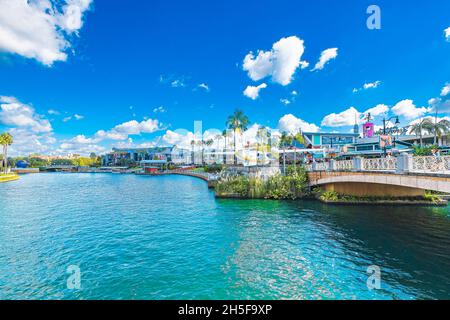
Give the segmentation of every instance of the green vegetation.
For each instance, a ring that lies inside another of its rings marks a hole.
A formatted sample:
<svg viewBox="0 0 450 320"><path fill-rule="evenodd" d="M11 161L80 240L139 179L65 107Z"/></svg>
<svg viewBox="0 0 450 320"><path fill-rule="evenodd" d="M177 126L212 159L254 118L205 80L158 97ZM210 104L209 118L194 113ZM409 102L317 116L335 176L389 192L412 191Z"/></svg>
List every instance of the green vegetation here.
<svg viewBox="0 0 450 320"><path fill-rule="evenodd" d="M435 149L439 149L438 148L437 146L421 146L423 147L418 146L416 147L414 147L413 155L416 156L428 156L432 155L432 151Z"/></svg>
<svg viewBox="0 0 450 320"><path fill-rule="evenodd" d="M233 130L234 134L234 163L237 164L236 147L236 133L238 130L243 132L243 131L247 130L250 121L246 115L240 110L236 110L233 115L229 116L227 120L226 124L228 128L229 129Z"/></svg>
<svg viewBox="0 0 450 320"><path fill-rule="evenodd" d="M243 176L235 176L220 180L215 187L216 193L219 197L233 196L242 198L257 199L274 199L278 200L285 199L291 199L293 200L305 197L309 195L308 188L308 175L303 167L289 167L285 176L281 175L276 175L265 180Z"/></svg>
<svg viewBox="0 0 450 320"><path fill-rule="evenodd" d="M450 121L444 119L438 122L435 121L431 118L423 118L416 123L410 126L409 132L414 134L420 137L420 148L424 147L423 146L423 132L434 135L434 144L437 144L437 138L439 138L446 134L450 133Z"/></svg>
<svg viewBox="0 0 450 320"><path fill-rule="evenodd" d="M411 197L407 198L391 197L367 197L355 196L340 194L334 191L324 191L316 188L315 193L321 201L328 202L337 202L342 203L349 202L347 203L363 202L365 203L370 202L374 203L378 202L391 201L393 202L398 201L422 201L429 202L433 204L437 204L441 203L441 199L438 195L428 192L427 191L423 197Z"/></svg>
<svg viewBox="0 0 450 320"><path fill-rule="evenodd" d="M208 165L204 166L204 172L209 173L218 173L222 171L223 167L221 164L215 164L213 165Z"/></svg>
<svg viewBox="0 0 450 320"><path fill-rule="evenodd" d="M2 163L3 173L6 174L8 169L8 155L7 157L8 151L8 147L13 144L13 137L10 133L6 132L0 134L0 144L2 147Z"/></svg>

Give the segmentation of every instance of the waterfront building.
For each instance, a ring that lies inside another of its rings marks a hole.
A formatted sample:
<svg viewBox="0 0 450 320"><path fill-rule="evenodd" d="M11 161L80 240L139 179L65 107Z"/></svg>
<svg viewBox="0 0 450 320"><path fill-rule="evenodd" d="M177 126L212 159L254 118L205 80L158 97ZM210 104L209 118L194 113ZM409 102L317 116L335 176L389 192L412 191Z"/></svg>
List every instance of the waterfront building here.
<svg viewBox="0 0 450 320"><path fill-rule="evenodd" d="M156 147L152 148L139 148L121 149L113 148L112 152L102 156L102 165L105 166L138 166L141 161L148 160L163 160L168 162L172 162L172 157L173 147Z"/></svg>

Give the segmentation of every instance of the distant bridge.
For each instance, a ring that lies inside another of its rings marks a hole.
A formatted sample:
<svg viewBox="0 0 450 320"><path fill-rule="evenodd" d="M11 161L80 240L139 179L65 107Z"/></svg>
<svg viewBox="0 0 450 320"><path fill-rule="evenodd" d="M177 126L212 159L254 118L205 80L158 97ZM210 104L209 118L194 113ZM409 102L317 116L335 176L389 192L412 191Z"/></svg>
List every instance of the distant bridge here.
<svg viewBox="0 0 450 320"><path fill-rule="evenodd" d="M419 196L424 194L426 190L441 192L446 193L450 193L450 156L436 157L413 157L410 155L402 155L396 158L392 157L371 159L357 158L350 160L315 163L306 167L309 175L311 186L321 186L328 191L335 191L344 194L359 196L383 196L402 197Z"/></svg>

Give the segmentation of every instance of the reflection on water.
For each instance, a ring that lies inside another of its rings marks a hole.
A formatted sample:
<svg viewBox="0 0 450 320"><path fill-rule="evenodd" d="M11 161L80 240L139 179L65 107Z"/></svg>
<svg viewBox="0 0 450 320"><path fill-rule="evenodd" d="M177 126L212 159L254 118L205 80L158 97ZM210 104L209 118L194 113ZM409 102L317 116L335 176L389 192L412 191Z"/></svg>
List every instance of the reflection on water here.
<svg viewBox="0 0 450 320"><path fill-rule="evenodd" d="M0 185L0 202L2 211L0 217L0 298L51 299L277 299L417 299L450 298L450 208L329 206L313 201L254 201L216 200L203 181L185 177L146 177L115 175L41 174L23 177L19 182ZM78 265L81 269L82 289L77 291L66 289L68 265ZM370 291L367 287L367 268L372 265L381 267L381 289Z"/></svg>

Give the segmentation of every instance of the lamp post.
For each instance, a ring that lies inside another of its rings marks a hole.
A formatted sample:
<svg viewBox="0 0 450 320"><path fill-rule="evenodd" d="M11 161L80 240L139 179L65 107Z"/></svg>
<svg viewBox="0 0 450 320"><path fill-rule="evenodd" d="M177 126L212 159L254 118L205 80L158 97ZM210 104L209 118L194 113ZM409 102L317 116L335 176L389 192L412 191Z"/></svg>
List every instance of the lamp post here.
<svg viewBox="0 0 450 320"><path fill-rule="evenodd" d="M384 118L383 121L383 135L386 135L387 130L386 126L387 122L389 122L394 119L396 119L395 124L395 125L399 125L400 124L399 117L397 116L393 116L388 119ZM385 158L387 154L386 149L386 144L384 144L383 153Z"/></svg>

